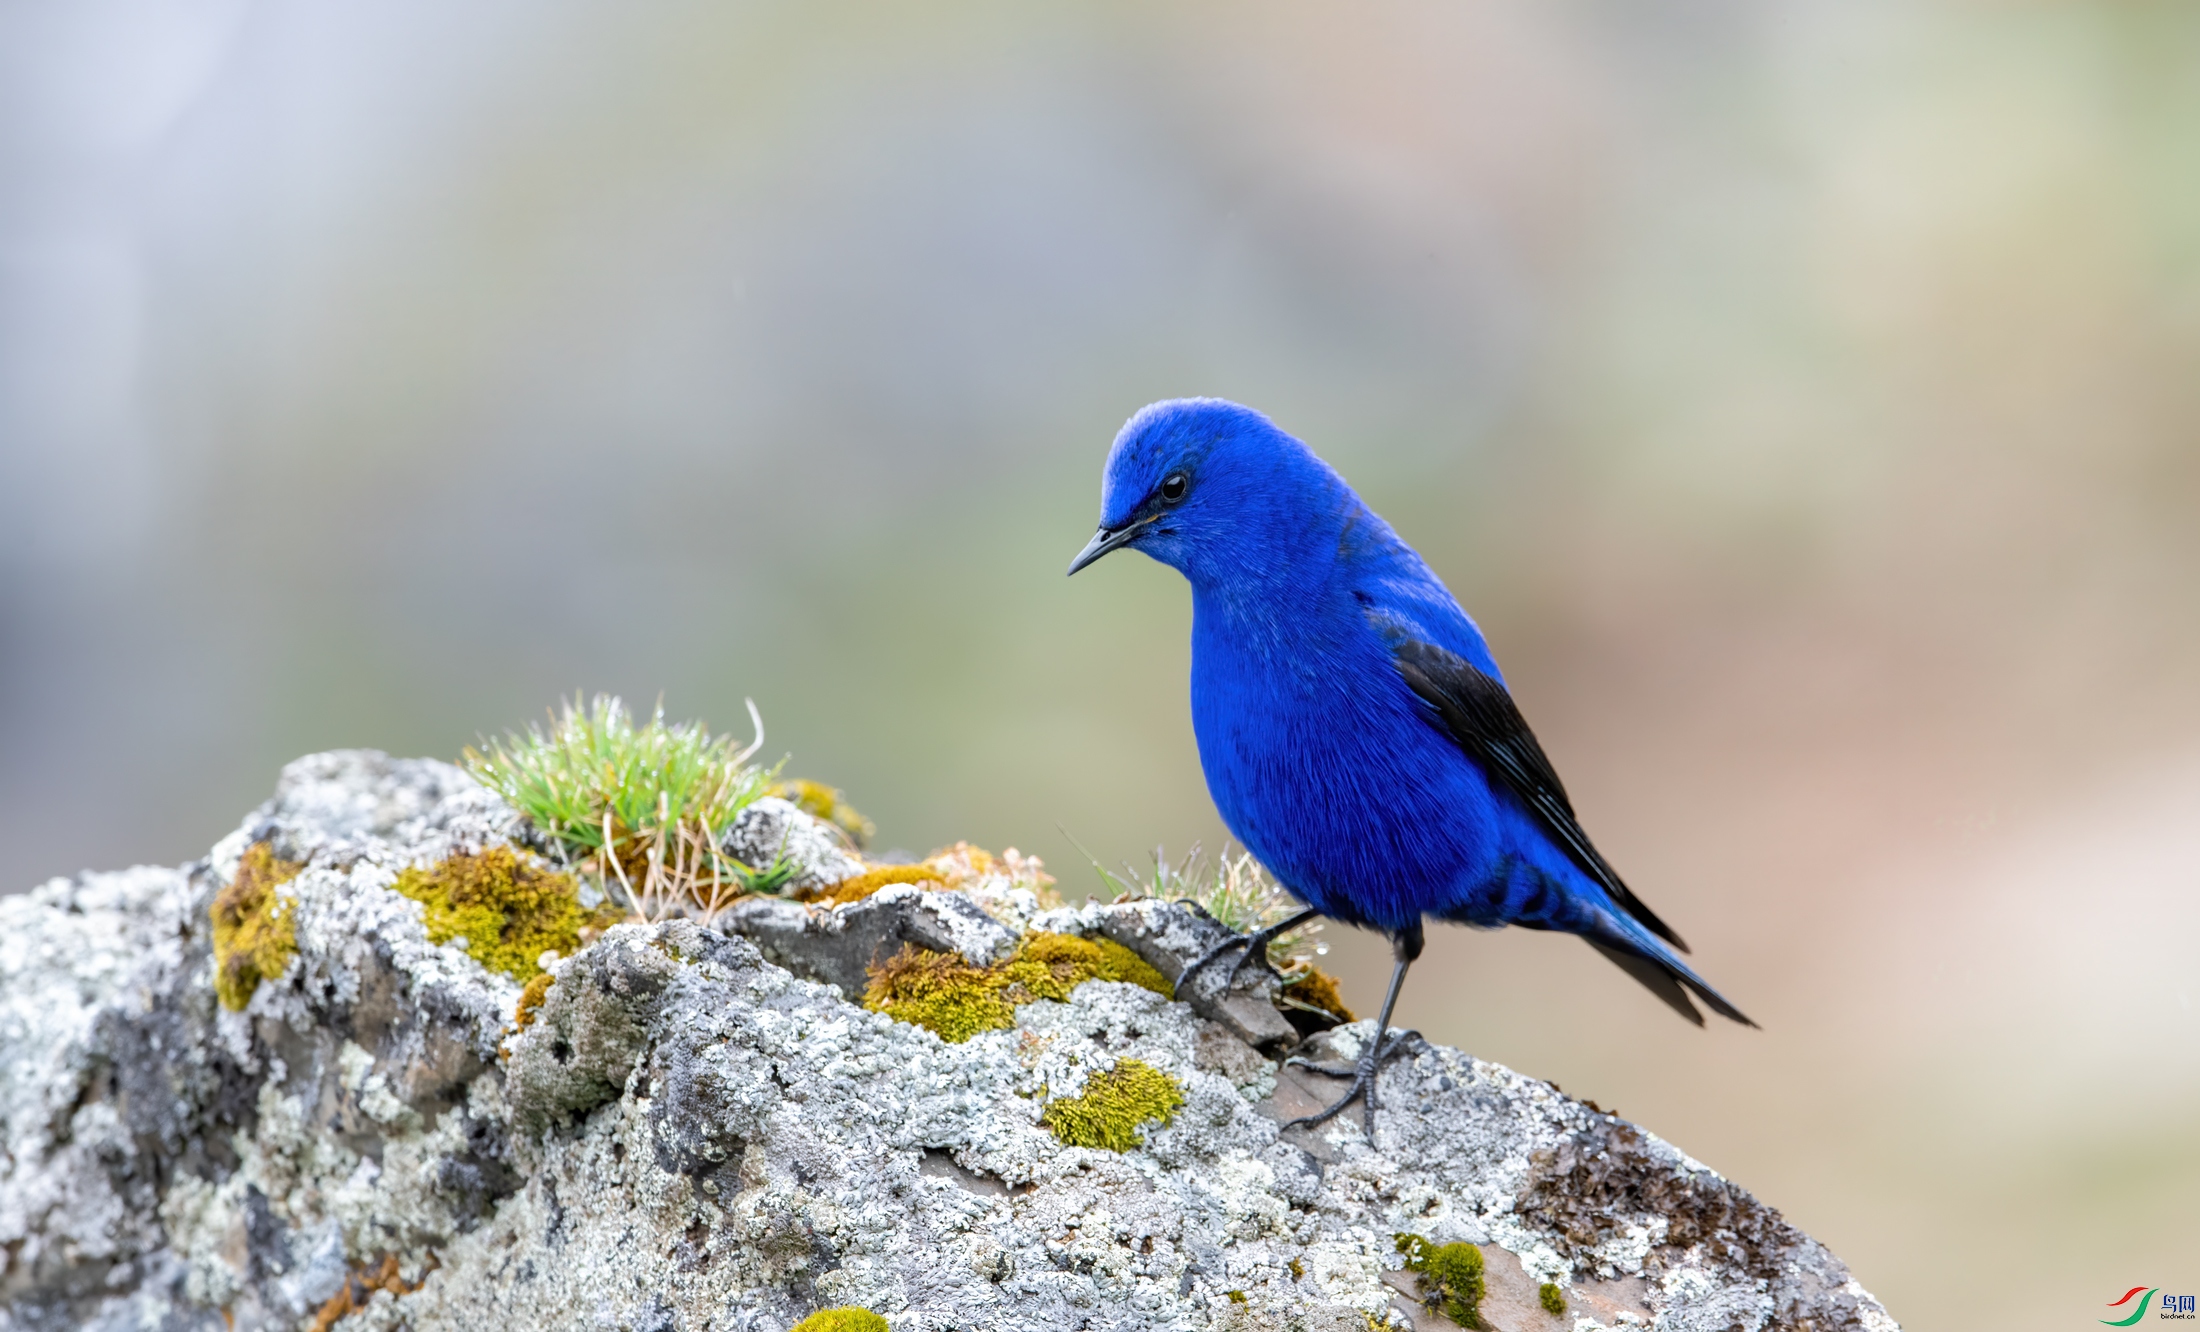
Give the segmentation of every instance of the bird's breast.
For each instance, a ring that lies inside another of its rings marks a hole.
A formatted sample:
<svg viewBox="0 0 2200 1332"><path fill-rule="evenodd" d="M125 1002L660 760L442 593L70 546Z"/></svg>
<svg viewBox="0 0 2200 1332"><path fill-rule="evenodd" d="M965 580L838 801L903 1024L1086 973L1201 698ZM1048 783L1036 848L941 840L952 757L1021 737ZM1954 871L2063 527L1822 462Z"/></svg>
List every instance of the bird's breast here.
<svg viewBox="0 0 2200 1332"><path fill-rule="evenodd" d="M1383 646L1357 617L1307 617L1249 636L1201 612L1195 600L1191 698L1195 734L1210 792L1230 831L1291 889L1327 915L1390 930L1445 907L1463 884L1488 873L1498 854L1488 789L1464 755L1427 723Z"/></svg>

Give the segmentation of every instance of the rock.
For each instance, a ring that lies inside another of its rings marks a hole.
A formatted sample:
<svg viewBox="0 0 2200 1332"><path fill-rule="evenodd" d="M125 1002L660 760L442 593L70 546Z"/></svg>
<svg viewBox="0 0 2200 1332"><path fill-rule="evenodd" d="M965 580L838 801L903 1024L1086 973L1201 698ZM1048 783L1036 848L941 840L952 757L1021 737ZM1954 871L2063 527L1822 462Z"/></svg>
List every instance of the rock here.
<svg viewBox="0 0 2200 1332"><path fill-rule="evenodd" d="M1149 899L1112 905L1090 904L1043 913L1032 920L1033 929L1113 939L1138 954L1175 984L1188 964L1230 936L1230 930L1191 905ZM1266 1053L1280 1053L1298 1040L1298 1032L1275 1006L1275 974L1258 965L1245 967L1236 986L1228 984L1231 970L1242 954L1230 951L1204 967L1178 995L1203 1016L1222 1024L1240 1039Z"/></svg>
<svg viewBox="0 0 2200 1332"><path fill-rule="evenodd" d="M767 958L807 979L838 986L844 996L859 1002L866 988L868 968L879 965L909 942L934 951L959 953L975 966L990 963L1013 949L1018 935L962 893L929 891L910 884L893 884L859 901L839 906L807 905L776 898L745 898L718 914L716 928L751 939Z"/></svg>
<svg viewBox="0 0 2200 1332"><path fill-rule="evenodd" d="M785 887L792 892L804 892L826 887L864 872L864 864L847 846L845 835L829 823L808 814L791 801L768 795L753 802L739 814L723 841L723 852L760 871L783 859L796 871Z"/></svg>
<svg viewBox="0 0 2200 1332"><path fill-rule="evenodd" d="M1896 1328L1836 1259L1755 1199L1652 1135L1513 1071L1430 1045L1389 1066L1372 1141L1351 1113L1311 1133L1276 1125L1337 1093L1329 1078L1275 1062L1260 989L1224 996L1215 980L1185 1003L1103 980L1017 1010L1017 1027L954 1044L849 1003L868 959L909 940L986 962L1013 946L1015 931L953 894L900 885L845 908L745 902L719 930L686 920L620 926L563 960L524 1029L513 1030L518 984L425 937L417 904L388 890L399 869L525 835L512 813L450 766L352 752L299 760L267 803L198 864L61 879L0 903L0 1328L296 1329L320 1317L344 1329L623 1328L781 1332L820 1307L862 1306L897 1329L1352 1329L1447 1325L1419 1303L1394 1236L1483 1245L1486 1320L1498 1328ZM257 840L306 867L279 890L295 923L296 955L236 1013L214 999L208 904ZM1048 1107L1098 1089L1128 1059L1166 1076L1183 1098L1169 1121L1145 1120L1129 1152L1067 1146L1048 1128ZM1180 906L1149 902L1046 912L1036 927L1116 939L1172 977L1221 928ZM1372 1033L1364 1022L1323 1033L1312 1054L1347 1059ZM1541 1312L1535 1286L1552 1279L1566 1287L1566 1319Z"/></svg>

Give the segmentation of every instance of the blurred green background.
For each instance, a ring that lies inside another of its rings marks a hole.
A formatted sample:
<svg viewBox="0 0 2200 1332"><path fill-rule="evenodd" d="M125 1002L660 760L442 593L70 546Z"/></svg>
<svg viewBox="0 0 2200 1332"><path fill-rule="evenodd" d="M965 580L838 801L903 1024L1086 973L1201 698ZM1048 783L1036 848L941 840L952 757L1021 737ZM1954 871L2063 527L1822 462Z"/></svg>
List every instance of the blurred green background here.
<svg viewBox="0 0 2200 1332"><path fill-rule="evenodd" d="M1131 556L1062 579L1096 514L1099 467L1114 429L1147 400L1198 392L1254 403L1335 462L1479 616L1602 847L1765 1030L1691 1030L1572 939L1438 930L1405 998L1404 1021L1631 1115L1762 1195L1838 1251L1911 1328L2082 1328L2130 1284L2200 1287L2200 586L2200 8L2176 3L1095 3L382 3L0 4L0 869L13 890L55 873L199 855L304 751L354 744L449 757L579 687L742 731L752 695L791 771L839 783L899 849L966 839L1042 853L1074 897L1096 886L1062 829L1110 862L1223 837L1200 778L1185 705L1188 597L1177 575ZM1333 930L1334 960L1361 1004L1379 997L1382 942Z"/></svg>

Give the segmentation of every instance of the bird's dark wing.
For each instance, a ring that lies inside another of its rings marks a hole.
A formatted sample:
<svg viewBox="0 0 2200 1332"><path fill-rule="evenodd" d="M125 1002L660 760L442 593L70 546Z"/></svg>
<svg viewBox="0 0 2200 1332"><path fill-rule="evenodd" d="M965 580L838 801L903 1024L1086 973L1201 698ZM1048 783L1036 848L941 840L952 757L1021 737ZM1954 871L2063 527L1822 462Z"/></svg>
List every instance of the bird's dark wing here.
<svg viewBox="0 0 2200 1332"><path fill-rule="evenodd" d="M1687 996L1683 980L1662 962L1593 937L1583 936L1585 941L1648 989L1683 1018L1700 1027L1705 1025L1703 1017ZM1756 1025L1713 993L1706 996L1718 1002L1722 1014L1751 1026Z"/></svg>
<svg viewBox="0 0 2200 1332"><path fill-rule="evenodd" d="M1614 904L1683 953L1689 951L1684 941L1631 892L1581 829L1559 778L1504 685L1452 651L1409 637L1392 637L1395 664L1414 693L1432 710L1435 722L1493 778L1511 792L1540 820L1556 844L1607 892Z"/></svg>

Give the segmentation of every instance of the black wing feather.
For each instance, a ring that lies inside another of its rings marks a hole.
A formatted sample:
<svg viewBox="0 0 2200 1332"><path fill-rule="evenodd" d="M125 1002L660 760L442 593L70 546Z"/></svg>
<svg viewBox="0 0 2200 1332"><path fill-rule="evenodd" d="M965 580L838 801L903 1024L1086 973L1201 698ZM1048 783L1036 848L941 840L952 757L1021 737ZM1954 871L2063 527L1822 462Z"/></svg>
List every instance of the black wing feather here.
<svg viewBox="0 0 2200 1332"><path fill-rule="evenodd" d="M1529 808L1573 861L1606 889L1615 904L1659 937L1686 954L1688 944L1630 891L1582 830L1560 780L1512 698L1501 683L1451 651L1417 640L1407 639L1394 644L1395 663L1413 692L1429 706L1452 739ZM1700 1023L1700 1019L1674 985L1675 996L1662 996Z"/></svg>

